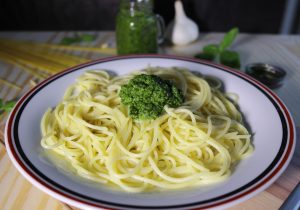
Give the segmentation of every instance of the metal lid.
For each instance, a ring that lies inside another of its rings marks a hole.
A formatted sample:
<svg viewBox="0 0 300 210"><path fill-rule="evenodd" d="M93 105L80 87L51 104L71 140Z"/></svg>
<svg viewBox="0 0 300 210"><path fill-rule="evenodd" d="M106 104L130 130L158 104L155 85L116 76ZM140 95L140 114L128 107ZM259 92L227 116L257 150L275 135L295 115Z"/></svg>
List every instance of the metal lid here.
<svg viewBox="0 0 300 210"><path fill-rule="evenodd" d="M246 66L246 73L251 76L263 83L271 88L276 88L280 86L281 86L281 82L285 76L286 75L286 71L281 68L280 67L269 64L263 63L252 63L247 65Z"/></svg>

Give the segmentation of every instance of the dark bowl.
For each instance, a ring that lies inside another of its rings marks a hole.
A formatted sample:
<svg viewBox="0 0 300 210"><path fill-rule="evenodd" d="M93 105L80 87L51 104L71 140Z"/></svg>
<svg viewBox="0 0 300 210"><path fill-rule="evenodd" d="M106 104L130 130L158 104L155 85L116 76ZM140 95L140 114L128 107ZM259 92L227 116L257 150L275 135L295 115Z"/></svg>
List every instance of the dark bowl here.
<svg viewBox="0 0 300 210"><path fill-rule="evenodd" d="M281 86L281 83L284 78L286 74L286 71L281 68L277 66L272 65L263 63L251 63L253 64L248 64L246 67L246 73L251 76L263 83L271 88L275 88Z"/></svg>

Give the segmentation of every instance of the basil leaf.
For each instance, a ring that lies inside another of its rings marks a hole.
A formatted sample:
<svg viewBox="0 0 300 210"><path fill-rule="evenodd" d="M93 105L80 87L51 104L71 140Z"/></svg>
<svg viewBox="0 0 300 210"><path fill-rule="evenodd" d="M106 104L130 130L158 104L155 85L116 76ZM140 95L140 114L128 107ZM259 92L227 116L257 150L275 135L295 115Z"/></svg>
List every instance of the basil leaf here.
<svg viewBox="0 0 300 210"><path fill-rule="evenodd" d="M60 44L65 45L70 45L74 43L80 42L81 40L79 37L75 36L73 37L64 37L60 42Z"/></svg>
<svg viewBox="0 0 300 210"><path fill-rule="evenodd" d="M239 54L237 52L233 51L226 50L224 51L220 54L220 63L222 64L233 68L238 69L241 67L240 58Z"/></svg>
<svg viewBox="0 0 300 210"><path fill-rule="evenodd" d="M95 40L96 39L96 35L88 34L78 35L77 33L72 37L66 37L62 38L62 41L61 39L60 44L65 45L70 45L75 43L86 42L91 42Z"/></svg>
<svg viewBox="0 0 300 210"><path fill-rule="evenodd" d="M225 35L223 38L223 39L220 44L219 47L220 52L221 52L228 48L229 47L230 47L238 33L239 33L239 29L238 28L234 28L232 29L227 33Z"/></svg>
<svg viewBox="0 0 300 210"><path fill-rule="evenodd" d="M7 101L3 107L3 110L6 112L10 112L12 110L16 103L16 101L8 101L8 103Z"/></svg>
<svg viewBox="0 0 300 210"><path fill-rule="evenodd" d="M219 53L219 50L217 45L215 44L209 44L211 45L207 45L203 47L203 52L196 54L195 57L196 58L202 59L210 61L214 61L217 57Z"/></svg>
<svg viewBox="0 0 300 210"><path fill-rule="evenodd" d="M211 45L207 45L203 47L203 53L213 55L215 57L219 54L219 50L218 45L214 44L209 44Z"/></svg>
<svg viewBox="0 0 300 210"><path fill-rule="evenodd" d="M96 39L96 35L86 34L84 34L80 36L81 41L87 42L91 42L95 40Z"/></svg>

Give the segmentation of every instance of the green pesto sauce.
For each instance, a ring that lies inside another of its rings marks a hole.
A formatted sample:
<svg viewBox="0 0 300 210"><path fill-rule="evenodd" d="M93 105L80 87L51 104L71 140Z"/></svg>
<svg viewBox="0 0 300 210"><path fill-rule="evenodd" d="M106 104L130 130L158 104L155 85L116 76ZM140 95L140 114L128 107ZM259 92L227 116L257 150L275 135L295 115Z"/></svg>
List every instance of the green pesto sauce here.
<svg viewBox="0 0 300 210"><path fill-rule="evenodd" d="M146 14L139 11L135 11L133 15L127 10L123 9L125 10L121 10L117 17L116 24L116 32L117 48L118 54L130 54L153 53L157 53L157 30L156 19L154 15L150 14Z"/></svg>

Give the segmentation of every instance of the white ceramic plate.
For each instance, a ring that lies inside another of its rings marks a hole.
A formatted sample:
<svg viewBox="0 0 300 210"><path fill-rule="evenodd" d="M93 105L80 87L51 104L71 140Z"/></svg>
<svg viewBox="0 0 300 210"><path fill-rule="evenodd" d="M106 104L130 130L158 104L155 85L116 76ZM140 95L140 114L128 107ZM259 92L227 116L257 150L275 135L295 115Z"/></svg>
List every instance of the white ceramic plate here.
<svg viewBox="0 0 300 210"><path fill-rule="evenodd" d="M241 72L206 62L187 58L155 55L147 56L128 56L108 58L95 61L75 67L55 75L41 83L21 98L10 115L6 128L6 144L9 155L17 169L31 182L36 186L54 197L73 206L86 209L91 208L143 209L223 208L245 200L251 197L266 188L277 179L287 166L292 156L295 145L295 127L291 115L280 99L269 89ZM233 92L238 94L240 108L253 133L253 143L255 147L255 151L250 157L239 162L237 167L230 178L224 182L205 187L168 192L144 193L134 194L110 190L100 185L96 185L61 172L41 154L42 149L40 145L40 119L48 107L54 107L62 98L64 92L68 86L74 83L76 78L87 70L94 69L105 69L120 74L126 74L134 70L143 69L149 65L165 67L182 67L208 75L212 75L221 79L224 84L226 92Z"/></svg>

